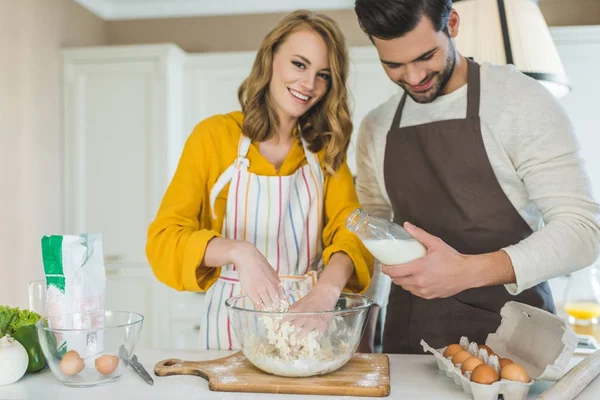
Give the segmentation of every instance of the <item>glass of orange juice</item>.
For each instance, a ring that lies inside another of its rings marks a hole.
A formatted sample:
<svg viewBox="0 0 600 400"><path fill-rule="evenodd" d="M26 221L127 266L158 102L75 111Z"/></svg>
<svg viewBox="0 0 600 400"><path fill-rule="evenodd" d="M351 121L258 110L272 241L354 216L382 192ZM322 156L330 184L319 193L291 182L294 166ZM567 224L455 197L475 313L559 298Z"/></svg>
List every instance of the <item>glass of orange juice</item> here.
<svg viewBox="0 0 600 400"><path fill-rule="evenodd" d="M600 271L598 266L594 265L571 274L568 284L565 291L564 303L563 307L565 311L569 316L569 322L573 325L585 326L586 325L597 324L600 319Z"/></svg>

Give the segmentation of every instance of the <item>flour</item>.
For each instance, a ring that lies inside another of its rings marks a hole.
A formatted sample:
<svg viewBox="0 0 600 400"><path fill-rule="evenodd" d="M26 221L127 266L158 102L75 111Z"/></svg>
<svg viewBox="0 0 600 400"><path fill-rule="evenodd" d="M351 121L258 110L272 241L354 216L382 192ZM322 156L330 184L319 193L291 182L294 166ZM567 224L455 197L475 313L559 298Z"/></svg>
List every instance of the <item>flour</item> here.
<svg viewBox="0 0 600 400"><path fill-rule="evenodd" d="M325 374L336 370L347 362L352 354L341 354L337 357L332 358L328 360L305 359L289 360L285 360L262 353L253 349L244 353L250 361L258 368L264 371L278 376L295 377L306 377Z"/></svg>
<svg viewBox="0 0 600 400"><path fill-rule="evenodd" d="M271 309L270 307L266 307L265 306L264 311L280 313L285 312L287 312L290 307L290 303L285 299L280 299L280 301L276 308Z"/></svg>
<svg viewBox="0 0 600 400"><path fill-rule="evenodd" d="M292 377L303 377L324 374L337 369L345 363L351 357L348 340L338 340L333 347L328 334L314 330L298 336L295 327L291 321L285 319L286 314L274 314L272 315L263 315L259 318L263 323L267 335L254 335L247 339L247 343L244 347L244 354L252 364L266 372L276 375ZM330 324L330 328L342 333L339 329L344 329L344 320L340 317L334 317ZM289 302L283 301L276 311L285 312L289 307Z"/></svg>

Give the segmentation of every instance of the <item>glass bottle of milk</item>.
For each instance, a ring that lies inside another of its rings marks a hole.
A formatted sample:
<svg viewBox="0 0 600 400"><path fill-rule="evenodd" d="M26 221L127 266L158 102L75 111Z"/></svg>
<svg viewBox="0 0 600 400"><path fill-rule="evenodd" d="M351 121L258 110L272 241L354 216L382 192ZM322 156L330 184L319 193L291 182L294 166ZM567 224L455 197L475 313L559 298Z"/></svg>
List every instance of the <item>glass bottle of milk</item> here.
<svg viewBox="0 0 600 400"><path fill-rule="evenodd" d="M362 209L358 208L350 214L346 220L346 228L357 235L372 255L385 265L396 265L405 263L426 255L426 248L409 234L404 228L388 220L371 215Z"/></svg>

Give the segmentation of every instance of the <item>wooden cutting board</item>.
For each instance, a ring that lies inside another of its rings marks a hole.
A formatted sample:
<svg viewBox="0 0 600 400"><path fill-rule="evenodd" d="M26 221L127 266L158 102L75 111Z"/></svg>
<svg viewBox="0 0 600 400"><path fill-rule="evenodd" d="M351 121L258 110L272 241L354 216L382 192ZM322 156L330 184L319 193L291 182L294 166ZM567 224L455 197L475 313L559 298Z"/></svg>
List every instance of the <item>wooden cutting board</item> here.
<svg viewBox="0 0 600 400"><path fill-rule="evenodd" d="M342 368L329 374L320 376L301 378L282 377L268 374L257 368L248 361L241 351L230 356L210 361L184 361L177 359L163 360L155 365L154 371L157 376L184 375L194 375L202 377L208 380L209 389L213 391L236 392L271 393L328 395L362 396L367 397L381 397L388 396L390 392L389 360L387 355L381 354L355 354Z"/></svg>

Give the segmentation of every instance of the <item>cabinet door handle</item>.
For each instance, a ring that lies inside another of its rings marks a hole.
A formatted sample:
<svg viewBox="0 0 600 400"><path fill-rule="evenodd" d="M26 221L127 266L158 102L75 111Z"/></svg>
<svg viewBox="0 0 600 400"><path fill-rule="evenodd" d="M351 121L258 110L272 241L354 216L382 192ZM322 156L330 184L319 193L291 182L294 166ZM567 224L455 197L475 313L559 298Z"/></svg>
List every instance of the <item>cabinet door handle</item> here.
<svg viewBox="0 0 600 400"><path fill-rule="evenodd" d="M199 324L195 325L193 327L194 332L195 331L199 331L201 329L201 325Z"/></svg>
<svg viewBox="0 0 600 400"><path fill-rule="evenodd" d="M106 276L122 276L124 275L124 271L122 268L119 268L115 269L106 269L105 272Z"/></svg>
<svg viewBox="0 0 600 400"><path fill-rule="evenodd" d="M122 254L108 254L110 255L105 255L104 260L104 261L108 263L115 262L123 261L125 258L126 257Z"/></svg>

